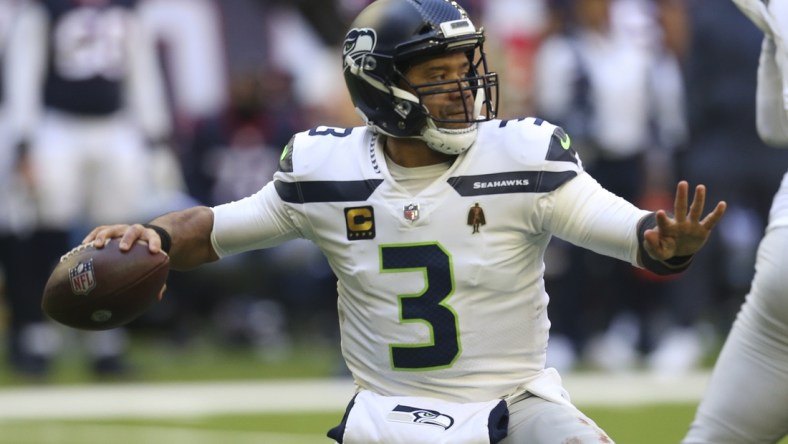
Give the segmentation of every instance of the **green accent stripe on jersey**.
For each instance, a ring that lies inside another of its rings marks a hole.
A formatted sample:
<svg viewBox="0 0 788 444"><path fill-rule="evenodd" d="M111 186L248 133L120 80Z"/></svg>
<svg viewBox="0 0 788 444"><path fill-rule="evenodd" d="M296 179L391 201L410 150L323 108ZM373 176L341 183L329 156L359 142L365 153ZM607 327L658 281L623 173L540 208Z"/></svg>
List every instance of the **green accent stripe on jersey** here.
<svg viewBox="0 0 788 444"><path fill-rule="evenodd" d="M383 181L379 179L368 179L370 180L347 181L325 181L285 182L278 180L274 181L275 188L281 199L290 203L315 203L338 202L365 201Z"/></svg>
<svg viewBox="0 0 788 444"><path fill-rule="evenodd" d="M573 148L571 148L571 141L569 135L564 132L562 128L556 127L551 139L548 151L546 156L546 160L551 161L570 162L579 165L577 155Z"/></svg>

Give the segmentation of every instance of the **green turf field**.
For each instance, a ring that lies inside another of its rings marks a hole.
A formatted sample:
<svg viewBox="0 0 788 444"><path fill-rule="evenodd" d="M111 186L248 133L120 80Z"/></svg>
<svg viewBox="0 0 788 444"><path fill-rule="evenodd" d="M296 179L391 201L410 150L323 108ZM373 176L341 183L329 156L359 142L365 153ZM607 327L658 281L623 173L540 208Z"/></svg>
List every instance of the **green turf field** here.
<svg viewBox="0 0 788 444"><path fill-rule="evenodd" d="M185 344L175 343L150 335L137 334L132 338L129 356L132 372L122 379L126 381L146 382L258 379L279 378L307 378L322 377L340 372L344 367L341 360L338 345L324 341L302 340L288 351L269 355L259 354L247 347L219 342L209 336L195 338ZM55 362L52 373L42 382L5 372L0 359L0 387L45 383L63 385L96 381L88 371L88 364L83 350L68 343Z"/></svg>
<svg viewBox="0 0 788 444"><path fill-rule="evenodd" d="M258 415L205 417L174 420L159 420L27 422L0 423L0 443L5 444L173 444L259 444L263 443L282 444L330 443L324 433L341 419L342 412L331 413L307 413L295 415ZM604 408L586 407L582 409L603 427L617 443L646 444L666 444L679 442L694 412L694 404L675 404L638 407ZM788 439L784 439L780 444L788 444Z"/></svg>
<svg viewBox="0 0 788 444"><path fill-rule="evenodd" d="M258 443L272 443L293 444L329 442L324 433L341 419L342 412L330 413L308 413L295 415L235 416L226 416L155 421L150 420L43 422L17 422L1 424L0 444L97 444L101 443L124 444L162 443L169 444L231 443L235 444ZM596 419L618 443L657 444L678 443L693 413L693 405L670 405L635 408L586 408L587 413Z"/></svg>
<svg viewBox="0 0 788 444"><path fill-rule="evenodd" d="M0 418L0 444L268 444L331 443L325 436L326 431L341 421L342 409L332 412L305 412L282 414L251 414L174 417L151 419L114 417L110 419L84 417L77 420L12 420ZM136 337L131 356L136 370L125 383L165 383L184 381L280 380L284 378L298 381L342 374L342 366L337 350L330 345L314 341L299 345L288 354L277 359L257 355L247 349L224 346L198 341L186 347L177 347L153 338ZM646 444L662 444L679 443L694 415L695 403L682 403L610 406L585 405L578 403L580 408L606 430L617 443ZM75 352L66 354L59 362L50 378L45 381L31 381L12 376L0 368L0 392L25 387L66 387L78 384L94 384L116 390L115 381L94 381L84 368L84 360ZM780 444L788 444L787 438Z"/></svg>

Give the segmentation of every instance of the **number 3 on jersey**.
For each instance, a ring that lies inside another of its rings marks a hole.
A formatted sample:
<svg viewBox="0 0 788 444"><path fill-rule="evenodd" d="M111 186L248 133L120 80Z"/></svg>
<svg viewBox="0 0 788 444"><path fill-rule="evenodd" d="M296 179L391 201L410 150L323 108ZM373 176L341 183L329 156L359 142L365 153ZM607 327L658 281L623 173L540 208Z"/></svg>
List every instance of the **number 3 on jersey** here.
<svg viewBox="0 0 788 444"><path fill-rule="evenodd" d="M392 273L415 272L421 271L424 276L424 289L419 293L398 295L401 323L420 322L429 328L432 342L415 344L389 344L393 369L404 371L423 371L450 367L461 353L457 315L447 303L454 291L454 284L451 257L438 243L428 243L426 244L392 245L380 245L381 271Z"/></svg>

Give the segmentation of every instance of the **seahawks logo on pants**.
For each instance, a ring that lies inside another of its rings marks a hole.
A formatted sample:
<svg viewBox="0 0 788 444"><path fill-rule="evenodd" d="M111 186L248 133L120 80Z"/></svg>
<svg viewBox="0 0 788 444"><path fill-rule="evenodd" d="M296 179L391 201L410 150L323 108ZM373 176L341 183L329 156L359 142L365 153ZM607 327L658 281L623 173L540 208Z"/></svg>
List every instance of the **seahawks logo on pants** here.
<svg viewBox="0 0 788 444"><path fill-rule="evenodd" d="M419 424L424 424L437 426L447 430L454 424L454 419L450 416L443 414L438 411L402 405L397 405L387 416L387 420L395 422L399 422Z"/></svg>

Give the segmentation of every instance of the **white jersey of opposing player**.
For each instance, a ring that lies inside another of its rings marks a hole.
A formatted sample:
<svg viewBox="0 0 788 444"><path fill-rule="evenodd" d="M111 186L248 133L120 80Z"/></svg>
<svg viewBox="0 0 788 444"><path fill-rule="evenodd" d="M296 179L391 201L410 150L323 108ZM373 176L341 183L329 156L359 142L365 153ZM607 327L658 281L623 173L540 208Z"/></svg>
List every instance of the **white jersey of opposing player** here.
<svg viewBox="0 0 788 444"><path fill-rule="evenodd" d="M216 207L212 242L219 256L275 245L298 236L311 240L323 251L338 279L338 303L343 355L358 385L385 395L420 395L458 401L489 400L517 392L536 382L543 372L550 323L547 314L548 297L543 284L543 254L552 235L632 263L637 264L637 221L647 213L602 189L584 170L564 131L538 118L481 123L477 142L439 178L414 196L390 177L379 138L364 128L339 129L323 127L297 134L282 154L282 168L260 192L246 199Z"/></svg>

